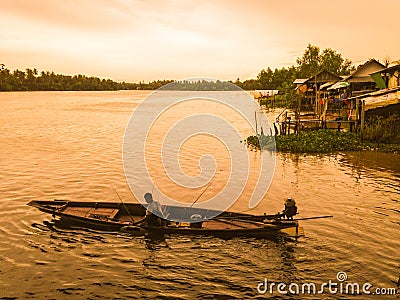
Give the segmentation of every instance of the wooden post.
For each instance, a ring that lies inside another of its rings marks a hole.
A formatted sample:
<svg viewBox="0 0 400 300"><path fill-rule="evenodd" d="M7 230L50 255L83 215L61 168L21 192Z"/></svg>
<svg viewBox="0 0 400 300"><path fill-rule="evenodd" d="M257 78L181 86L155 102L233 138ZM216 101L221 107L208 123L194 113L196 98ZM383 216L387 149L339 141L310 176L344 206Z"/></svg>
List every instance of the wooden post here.
<svg viewBox="0 0 400 300"><path fill-rule="evenodd" d="M298 117L297 120L297 133L301 132L300 131L300 119L301 109L300 111L301 97L299 93L298 98L298 102L297 117Z"/></svg>
<svg viewBox="0 0 400 300"><path fill-rule="evenodd" d="M272 109L276 108L275 107L275 93L273 93L273 98Z"/></svg>
<svg viewBox="0 0 400 300"><path fill-rule="evenodd" d="M284 135L287 135L287 110L285 113L283 122L284 126L283 129L284 127Z"/></svg>
<svg viewBox="0 0 400 300"><path fill-rule="evenodd" d="M359 99L357 98L355 99L356 103L356 107L355 122L355 131L356 133L358 129L359 113Z"/></svg>
<svg viewBox="0 0 400 300"><path fill-rule="evenodd" d="M257 119L256 110L255 112L255 122L256 136L258 133L258 129L257 126L258 128L257 123Z"/></svg>
<svg viewBox="0 0 400 300"><path fill-rule="evenodd" d="M316 74L314 79L315 95L315 103L314 114L317 115L317 89Z"/></svg>
<svg viewBox="0 0 400 300"><path fill-rule="evenodd" d="M361 112L361 133L360 131L361 135L361 141L364 141L364 137L365 121L365 100L362 100L361 105L362 103Z"/></svg>

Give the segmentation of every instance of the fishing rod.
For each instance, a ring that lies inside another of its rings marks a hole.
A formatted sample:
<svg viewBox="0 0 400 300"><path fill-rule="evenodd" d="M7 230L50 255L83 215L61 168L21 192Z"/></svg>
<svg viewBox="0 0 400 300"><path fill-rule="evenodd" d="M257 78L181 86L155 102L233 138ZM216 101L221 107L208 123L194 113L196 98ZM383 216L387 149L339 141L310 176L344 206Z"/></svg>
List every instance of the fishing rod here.
<svg viewBox="0 0 400 300"><path fill-rule="evenodd" d="M189 207L185 208L185 211L183 217L185 217L189 209L191 209L193 206L200 198L207 190L211 184L213 182L209 182L209 183L206 187L201 193Z"/></svg>
<svg viewBox="0 0 400 300"><path fill-rule="evenodd" d="M189 208L189 209L193 207L193 206L200 198L207 190L208 188L211 184L211 181L202 192L191 205Z"/></svg>
<svg viewBox="0 0 400 300"><path fill-rule="evenodd" d="M117 191L114 186L112 186L117 195L123 206L126 211L127 211L128 215L130 218L132 222L133 225L135 222L132 216L126 206L122 199L119 195Z"/></svg>

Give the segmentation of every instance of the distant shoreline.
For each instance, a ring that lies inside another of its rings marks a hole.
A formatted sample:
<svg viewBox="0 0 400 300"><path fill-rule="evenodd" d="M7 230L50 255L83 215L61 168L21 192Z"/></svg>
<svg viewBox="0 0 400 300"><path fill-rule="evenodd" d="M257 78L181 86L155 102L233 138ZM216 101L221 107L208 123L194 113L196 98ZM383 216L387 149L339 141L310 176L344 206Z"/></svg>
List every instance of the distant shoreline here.
<svg viewBox="0 0 400 300"><path fill-rule="evenodd" d="M7 69L0 70L0 92L7 92L32 91L106 91L129 90L155 90L160 89L169 90L192 91L218 91L241 90L240 82L213 80L198 79L194 80L159 80L146 83L144 81L139 83L117 82L110 79L101 79L97 77L90 77L83 75L76 75L72 76L59 74L52 72L41 72L39 75L37 70L26 69L26 71L15 70L12 72Z"/></svg>

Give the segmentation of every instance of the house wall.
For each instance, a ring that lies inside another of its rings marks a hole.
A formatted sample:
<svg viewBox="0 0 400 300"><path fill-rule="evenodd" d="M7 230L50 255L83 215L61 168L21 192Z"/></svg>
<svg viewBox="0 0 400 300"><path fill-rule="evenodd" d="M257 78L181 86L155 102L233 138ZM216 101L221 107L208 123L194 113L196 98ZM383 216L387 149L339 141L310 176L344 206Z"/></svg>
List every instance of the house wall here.
<svg viewBox="0 0 400 300"><path fill-rule="evenodd" d="M400 84L399 71L395 71L393 77L392 75L389 79L388 86L388 88L393 88L399 86L400 86Z"/></svg>

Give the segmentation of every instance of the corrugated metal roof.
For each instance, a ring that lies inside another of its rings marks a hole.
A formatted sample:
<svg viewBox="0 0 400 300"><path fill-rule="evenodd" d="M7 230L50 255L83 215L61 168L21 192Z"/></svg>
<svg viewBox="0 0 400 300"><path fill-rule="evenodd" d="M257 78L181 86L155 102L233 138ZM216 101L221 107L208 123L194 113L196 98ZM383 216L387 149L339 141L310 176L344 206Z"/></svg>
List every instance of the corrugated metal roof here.
<svg viewBox="0 0 400 300"><path fill-rule="evenodd" d="M323 70L318 73L308 78L305 82L305 83L309 82L316 83L325 83L330 81L339 80L341 79L341 77L331 72L326 70Z"/></svg>
<svg viewBox="0 0 400 300"><path fill-rule="evenodd" d="M400 86L389 89L385 89L368 93L359 96L355 96L348 98L348 100L361 99L372 96L377 96L400 91Z"/></svg>
<svg viewBox="0 0 400 300"><path fill-rule="evenodd" d="M348 87L350 84L348 82L344 81L342 81L335 83L335 84L328 88L328 90L330 90L344 88Z"/></svg>
<svg viewBox="0 0 400 300"><path fill-rule="evenodd" d="M400 71L400 64L396 64L398 65L394 65L384 69L377 71L373 73L370 74L373 75L371 74L381 73L390 73L396 71Z"/></svg>
<svg viewBox="0 0 400 300"><path fill-rule="evenodd" d="M302 84L308 80L309 79L297 79L292 83L297 84Z"/></svg>
<svg viewBox="0 0 400 300"><path fill-rule="evenodd" d="M328 83L323 84L320 86L320 90L325 89L325 88L330 86L334 84L336 82L332 81L330 82L326 82Z"/></svg>

